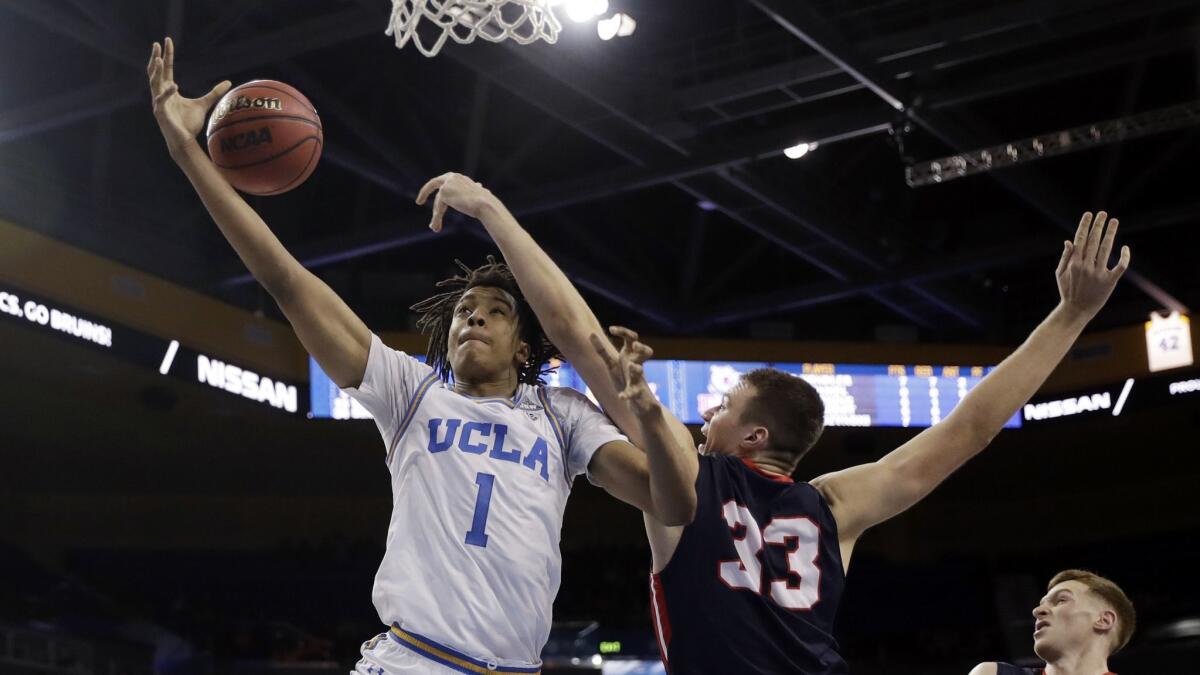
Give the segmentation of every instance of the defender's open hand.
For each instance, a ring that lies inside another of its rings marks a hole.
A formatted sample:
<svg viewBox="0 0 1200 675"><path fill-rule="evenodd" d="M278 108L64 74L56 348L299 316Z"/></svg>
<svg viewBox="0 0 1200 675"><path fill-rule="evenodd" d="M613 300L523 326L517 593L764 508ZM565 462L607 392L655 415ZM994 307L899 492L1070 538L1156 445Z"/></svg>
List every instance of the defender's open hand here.
<svg viewBox="0 0 1200 675"><path fill-rule="evenodd" d="M433 205L432 217L429 226L436 233L442 229L443 219L448 208L452 208L470 217L480 218L484 208L496 202L495 196L481 184L464 175L451 172L434 178L427 182L418 193L416 200L417 205L423 205L433 192L437 192Z"/></svg>
<svg viewBox="0 0 1200 675"><path fill-rule="evenodd" d="M638 333L623 327L613 326L609 328L609 333L623 341L616 357L611 355L608 348L600 336L594 334L589 337L595 350L608 368L609 373L621 399L627 402L634 413L643 414L654 410L659 404L644 376L643 363L653 355L653 349L639 341Z"/></svg>
<svg viewBox="0 0 1200 675"><path fill-rule="evenodd" d="M1082 216L1073 242L1064 242L1064 249L1056 274L1062 304L1091 318L1097 313L1109 298L1117 282L1129 266L1130 252L1128 246L1123 246L1117 264L1112 269L1108 269L1108 260L1113 247L1119 221L1115 218L1108 220L1106 212L1100 210L1093 219L1091 212L1085 212Z"/></svg>

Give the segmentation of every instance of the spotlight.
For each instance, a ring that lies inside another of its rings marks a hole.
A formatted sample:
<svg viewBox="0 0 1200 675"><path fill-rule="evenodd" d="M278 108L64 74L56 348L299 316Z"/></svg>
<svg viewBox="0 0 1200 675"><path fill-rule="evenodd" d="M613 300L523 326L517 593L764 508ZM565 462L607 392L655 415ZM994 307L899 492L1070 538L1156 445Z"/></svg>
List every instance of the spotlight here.
<svg viewBox="0 0 1200 675"><path fill-rule="evenodd" d="M608 11L608 0L566 0L562 2L567 15L572 21L579 23L586 22Z"/></svg>
<svg viewBox="0 0 1200 675"><path fill-rule="evenodd" d="M599 37L603 40L608 40L618 36L623 37L631 35L636 28L636 21L628 15L622 13L618 13L606 19L600 20L597 24L597 30Z"/></svg>
<svg viewBox="0 0 1200 675"><path fill-rule="evenodd" d="M818 147L818 142L802 142L784 149L783 152L786 157L790 159L798 159L804 156Z"/></svg>

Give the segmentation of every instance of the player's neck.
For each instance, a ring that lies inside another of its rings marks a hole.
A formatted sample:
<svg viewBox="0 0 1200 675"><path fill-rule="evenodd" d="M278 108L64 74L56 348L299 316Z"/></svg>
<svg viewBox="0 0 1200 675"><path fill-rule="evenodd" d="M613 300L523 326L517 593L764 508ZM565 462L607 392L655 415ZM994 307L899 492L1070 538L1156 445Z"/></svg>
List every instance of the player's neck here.
<svg viewBox="0 0 1200 675"><path fill-rule="evenodd" d="M516 375L515 371L509 371L492 378L468 379L461 379L456 376L453 386L454 390L458 393L477 398L509 398L513 396L519 384Z"/></svg>
<svg viewBox="0 0 1200 675"><path fill-rule="evenodd" d="M790 477L794 468L787 462L782 461L781 459L764 454L754 456L748 456L743 458L750 462L758 469L765 472L783 477Z"/></svg>
<svg viewBox="0 0 1200 675"><path fill-rule="evenodd" d="M1081 653L1065 655L1047 664L1044 670L1045 675L1103 675L1109 672L1105 647L1099 645Z"/></svg>

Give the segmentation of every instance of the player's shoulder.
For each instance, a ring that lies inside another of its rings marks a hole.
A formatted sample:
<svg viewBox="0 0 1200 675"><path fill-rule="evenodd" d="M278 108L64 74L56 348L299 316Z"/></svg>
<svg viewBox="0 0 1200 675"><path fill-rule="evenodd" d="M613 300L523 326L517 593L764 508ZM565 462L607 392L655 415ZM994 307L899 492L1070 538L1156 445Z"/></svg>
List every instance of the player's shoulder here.
<svg viewBox="0 0 1200 675"><path fill-rule="evenodd" d="M585 394L575 389L567 387L523 385L531 387L531 395L548 407L550 412L565 423L574 420L579 421L602 417L603 413L597 405Z"/></svg>
<svg viewBox="0 0 1200 675"><path fill-rule="evenodd" d="M536 395L544 396L552 406L556 404L565 406L569 405L580 404L594 406L594 403L583 393L575 389L568 387L537 385L523 385L530 387L534 391Z"/></svg>
<svg viewBox="0 0 1200 675"><path fill-rule="evenodd" d="M388 345L376 334L372 334L370 349L368 356L369 361L374 357L379 358L383 361L410 368L424 377L435 371L421 359L401 350Z"/></svg>

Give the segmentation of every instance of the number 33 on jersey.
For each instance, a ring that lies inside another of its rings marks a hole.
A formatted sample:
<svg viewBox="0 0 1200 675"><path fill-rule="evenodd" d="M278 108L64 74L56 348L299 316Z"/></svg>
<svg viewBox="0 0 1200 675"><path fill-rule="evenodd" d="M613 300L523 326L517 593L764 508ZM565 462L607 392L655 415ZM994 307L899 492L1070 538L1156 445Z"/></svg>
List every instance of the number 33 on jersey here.
<svg viewBox="0 0 1200 675"><path fill-rule="evenodd" d="M652 616L664 662L671 673L726 672L795 672L829 674L846 672L831 633L844 578L836 524L826 503L813 486L762 472L752 464L734 457L701 455L697 484L697 512L694 521L682 530L678 546L662 571L651 578Z"/></svg>

